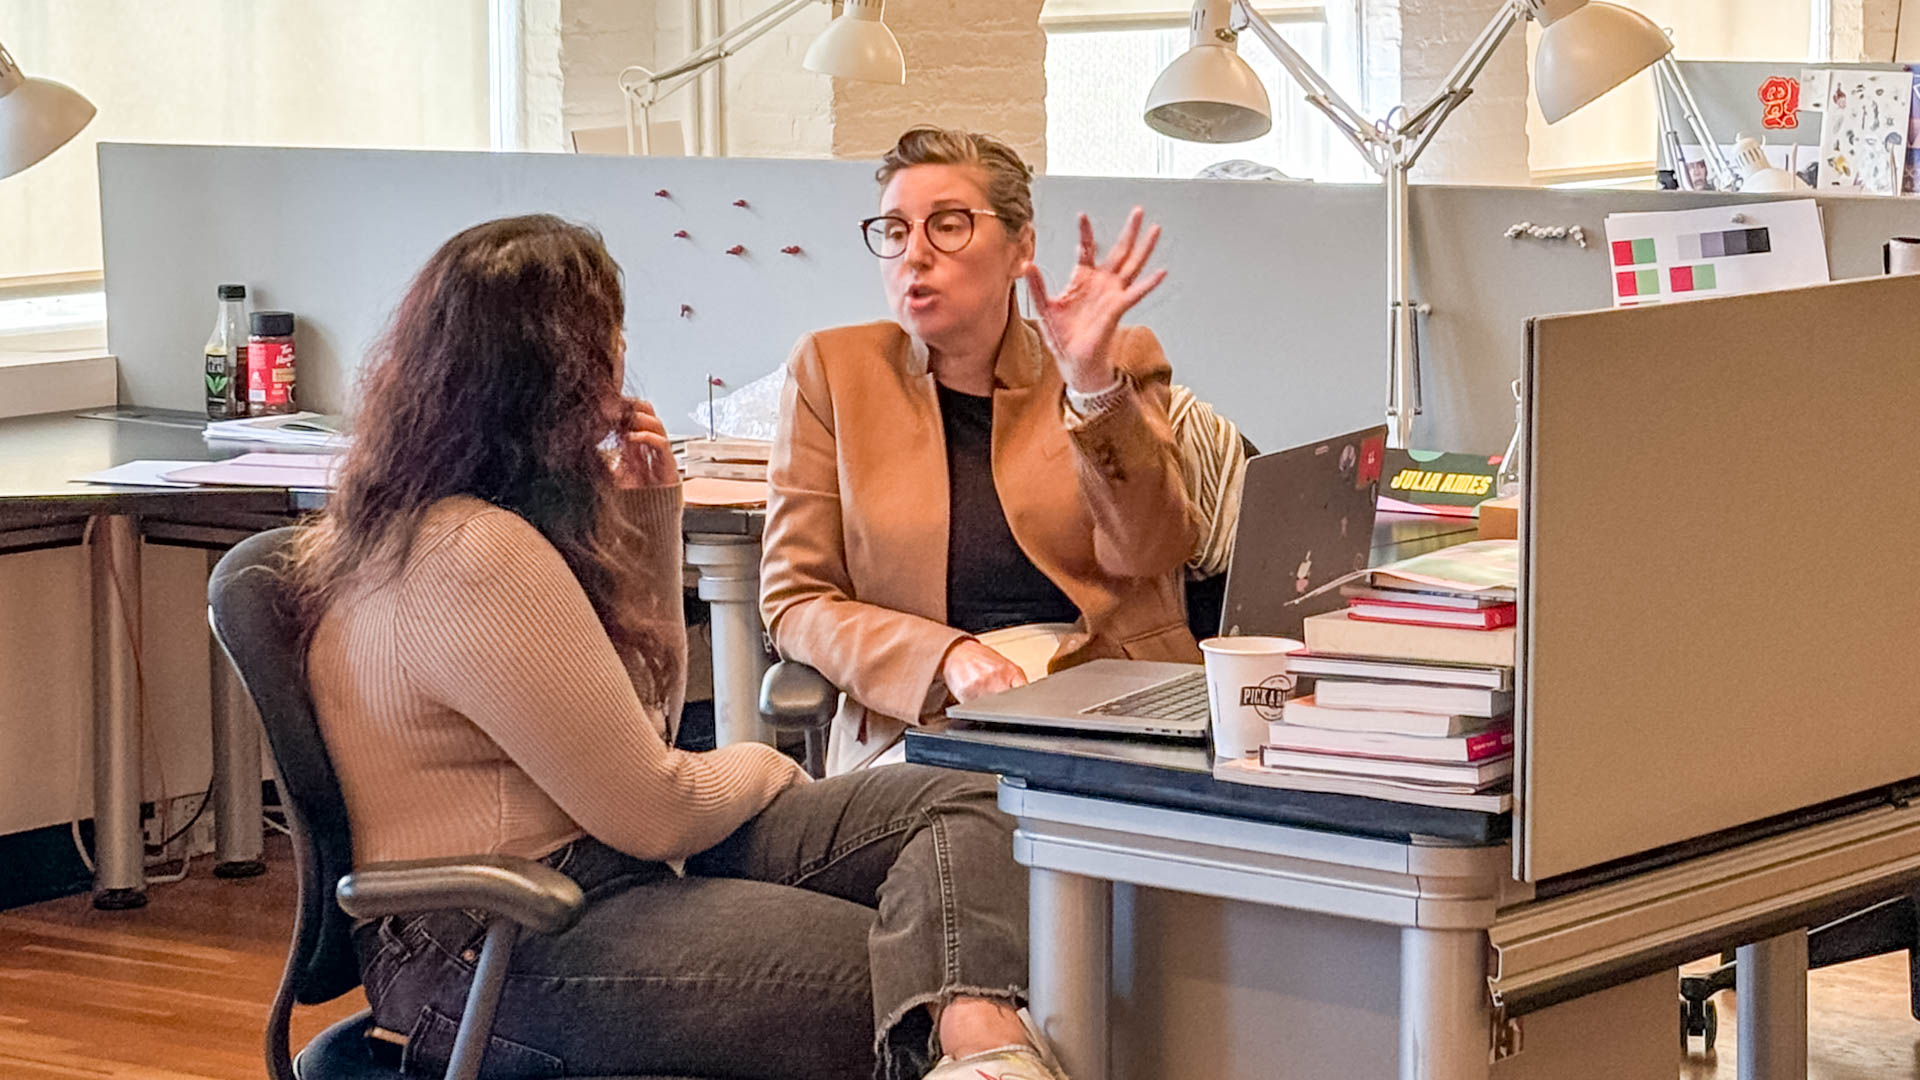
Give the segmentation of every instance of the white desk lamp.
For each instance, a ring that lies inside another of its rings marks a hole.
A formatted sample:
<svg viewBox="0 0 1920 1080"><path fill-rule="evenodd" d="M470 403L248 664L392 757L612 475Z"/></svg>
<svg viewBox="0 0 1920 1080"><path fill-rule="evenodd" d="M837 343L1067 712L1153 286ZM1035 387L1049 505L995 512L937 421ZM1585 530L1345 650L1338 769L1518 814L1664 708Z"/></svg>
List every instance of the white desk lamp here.
<svg viewBox="0 0 1920 1080"><path fill-rule="evenodd" d="M1742 177L1739 190L1752 193L1784 193L1811 190L1806 182L1789 170L1772 165L1760 143L1750 136L1741 135L1735 143L1735 164Z"/></svg>
<svg viewBox="0 0 1920 1080"><path fill-rule="evenodd" d="M622 71L618 80L626 103L628 153L650 154L649 115L653 105L695 80L707 69L728 58L812 4L829 0L782 0L706 44L682 60L658 72L636 64ZM844 9L811 44L802 62L807 70L856 80L900 85L905 83L905 62L898 41L883 20L884 0L844 0Z"/></svg>
<svg viewBox="0 0 1920 1080"><path fill-rule="evenodd" d="M1264 134L1271 129L1271 109L1263 86L1235 49L1239 30L1252 30L1307 93L1307 100L1326 114L1387 183L1388 304L1391 376L1387 411L1395 447L1408 446L1414 416L1420 411L1415 307L1411 300L1408 192L1409 173L1445 119L1469 97L1472 83L1511 30L1530 19L1543 25L1535 66L1535 93L1547 122L1555 123L1671 53L1672 43L1658 26L1639 13L1607 3L1584 0L1507 0L1429 101L1416 109L1396 108L1380 123L1367 122L1246 0L1194 0L1190 49L1161 73L1146 102L1145 122L1156 131L1181 139L1218 143L1241 142Z"/></svg>
<svg viewBox="0 0 1920 1080"><path fill-rule="evenodd" d="M0 48L0 179L32 166L72 139L96 115L95 107L81 94L61 83L25 75L2 44Z"/></svg>

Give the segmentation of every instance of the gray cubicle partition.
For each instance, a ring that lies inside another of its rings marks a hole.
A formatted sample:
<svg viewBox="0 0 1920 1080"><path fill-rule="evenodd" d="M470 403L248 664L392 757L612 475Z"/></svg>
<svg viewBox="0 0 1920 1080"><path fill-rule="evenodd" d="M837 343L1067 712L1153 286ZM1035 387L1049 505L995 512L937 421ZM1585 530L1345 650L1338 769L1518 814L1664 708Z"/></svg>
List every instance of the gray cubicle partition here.
<svg viewBox="0 0 1920 1080"><path fill-rule="evenodd" d="M1524 555L1517 873L1526 880L1549 878L1920 776L1920 703L1913 694L1920 612L1910 568L1920 509L1912 473L1920 442L1920 277L1896 277L1692 303L1537 319L1529 376L1529 490L1521 537Z"/></svg>
<svg viewBox="0 0 1920 1080"><path fill-rule="evenodd" d="M256 303L299 313L301 400L328 412L348 406L354 374L412 272L453 231L491 217L542 210L596 225L627 272L632 388L657 400L671 427L685 430L709 372L735 387L775 369L808 329L885 316L877 271L853 224L875 207L871 163L102 144L99 154L111 348L121 359L123 403L200 408L199 352L212 321L216 283L248 282ZM1217 404L1265 448L1292 445L1378 420L1386 387L1382 194L1377 186L1044 177L1037 186L1041 266L1058 276L1072 265L1076 211L1086 210L1109 236L1132 205L1141 205L1167 230L1158 259L1170 278L1134 315L1162 337L1179 379ZM1416 186L1413 207L1418 297L1433 306L1424 324L1426 412L1415 429L1417 446L1496 453L1506 444L1514 418L1509 383L1520 373L1524 319L1540 314L1605 307L1610 301L1603 221L1609 211L1696 207L1734 200L1720 195ZM1830 259L1837 277L1876 273L1879 245L1889 234L1920 233L1920 201L1826 200ZM1506 237L1521 222L1582 226L1589 245Z"/></svg>

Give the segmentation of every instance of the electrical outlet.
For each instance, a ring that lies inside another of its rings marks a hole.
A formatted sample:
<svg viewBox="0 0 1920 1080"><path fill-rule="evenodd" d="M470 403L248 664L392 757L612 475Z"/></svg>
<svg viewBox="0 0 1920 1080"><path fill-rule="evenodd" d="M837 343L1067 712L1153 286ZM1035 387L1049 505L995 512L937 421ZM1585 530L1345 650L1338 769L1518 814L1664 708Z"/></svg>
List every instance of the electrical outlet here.
<svg viewBox="0 0 1920 1080"><path fill-rule="evenodd" d="M210 805L183 835L177 838L162 851L153 850L171 833L185 827L201 805L204 795L199 792L175 797L163 804L157 804L150 810L143 808L143 842L148 853L145 860L147 865L174 862L189 854L198 857L212 852L214 847L214 815Z"/></svg>

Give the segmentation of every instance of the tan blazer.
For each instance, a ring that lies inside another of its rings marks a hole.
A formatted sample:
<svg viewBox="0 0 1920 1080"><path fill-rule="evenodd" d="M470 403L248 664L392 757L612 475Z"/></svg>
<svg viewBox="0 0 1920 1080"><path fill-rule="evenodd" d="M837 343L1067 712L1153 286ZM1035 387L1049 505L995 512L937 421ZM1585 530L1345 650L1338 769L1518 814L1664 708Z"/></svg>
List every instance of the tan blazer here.
<svg viewBox="0 0 1920 1080"><path fill-rule="evenodd" d="M903 736L907 723L936 724L948 698L938 676L947 650L968 635L946 624L949 497L945 443L935 384L922 347L891 321L825 330L802 339L789 361L772 464L761 593L762 612L781 655L814 666L847 694L832 727L827 770L835 774L864 766ZM1054 670L1102 657L1194 661L1201 659L1185 621L1182 568L1195 540L1197 523L1184 490L1168 418L1170 368L1155 337L1143 328L1122 327L1116 338L1117 363L1132 390L1120 403L1083 421L1066 411L1064 381L1033 323L1012 317L996 360L992 444L994 478L1012 535L1031 560L1083 612L1082 632L1064 642L1050 666Z"/></svg>

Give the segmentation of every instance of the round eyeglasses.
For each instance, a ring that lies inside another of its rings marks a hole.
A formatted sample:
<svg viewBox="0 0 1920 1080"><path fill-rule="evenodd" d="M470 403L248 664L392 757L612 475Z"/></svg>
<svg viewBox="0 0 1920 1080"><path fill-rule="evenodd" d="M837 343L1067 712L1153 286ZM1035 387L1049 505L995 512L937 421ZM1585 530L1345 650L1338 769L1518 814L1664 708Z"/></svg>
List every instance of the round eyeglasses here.
<svg viewBox="0 0 1920 1080"><path fill-rule="evenodd" d="M997 212L987 209L948 208L936 211L921 220L897 215L884 215L866 219L861 222L862 233L867 246L875 256L885 259L898 258L906 252L911 234L916 225L923 226L929 242L934 249L946 254L954 254L965 248L973 238L976 216L998 217Z"/></svg>

